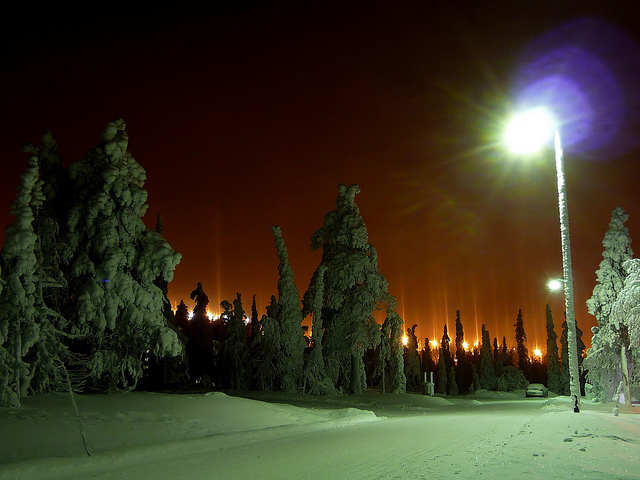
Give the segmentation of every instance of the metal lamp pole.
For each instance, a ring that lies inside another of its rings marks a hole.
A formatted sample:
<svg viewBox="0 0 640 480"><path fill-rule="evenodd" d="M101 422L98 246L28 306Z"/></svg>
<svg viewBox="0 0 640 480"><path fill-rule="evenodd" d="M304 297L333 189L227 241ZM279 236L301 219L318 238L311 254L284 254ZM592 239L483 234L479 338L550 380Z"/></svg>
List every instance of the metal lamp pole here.
<svg viewBox="0 0 640 480"><path fill-rule="evenodd" d="M570 392L575 414L580 412L580 388L577 345L577 331L575 314L573 280L567 202L567 197L564 166L564 158L559 131L555 129L554 141L558 191L558 199L561 234L565 305L566 311L568 359L569 360Z"/></svg>

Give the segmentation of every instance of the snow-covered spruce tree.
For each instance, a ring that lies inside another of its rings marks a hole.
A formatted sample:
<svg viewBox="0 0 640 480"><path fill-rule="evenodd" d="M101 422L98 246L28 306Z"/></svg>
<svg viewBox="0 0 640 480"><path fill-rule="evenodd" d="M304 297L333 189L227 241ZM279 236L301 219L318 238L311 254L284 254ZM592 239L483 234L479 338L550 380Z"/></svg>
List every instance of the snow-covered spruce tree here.
<svg viewBox="0 0 640 480"><path fill-rule="evenodd" d="M188 306L184 302L184 300L181 300L180 304L177 305L176 310L174 316L174 320L177 327L188 337L190 333L190 328L189 313Z"/></svg>
<svg viewBox="0 0 640 480"><path fill-rule="evenodd" d="M326 270L326 266L322 265L317 269L317 278L314 284L314 289L311 293L313 318L312 323L311 350L305 360L303 379L303 392L326 395L337 393L333 382L325 372L324 360L322 350L324 328L322 320L322 311L324 288L324 278Z"/></svg>
<svg viewBox="0 0 640 480"><path fill-rule="evenodd" d="M519 310L515 326L516 351L518 355L518 368L526 375L529 370L530 360L528 354L528 350L525 344L527 340L526 334L524 328L522 311L520 308Z"/></svg>
<svg viewBox="0 0 640 480"><path fill-rule="evenodd" d="M434 372L434 363L432 357L431 346L428 336L425 339L424 347L421 352L421 372L427 372L427 382L430 378L429 372Z"/></svg>
<svg viewBox="0 0 640 480"><path fill-rule="evenodd" d="M299 294L293 278L293 272L289 261L287 249L279 226L271 226L275 238L276 252L279 259L278 269L279 273L278 288L278 312L275 318L280 326L281 332L280 338L282 349L284 372L281 382L281 389L288 391L295 391L299 388L302 378L305 344L302 326L302 314Z"/></svg>
<svg viewBox="0 0 640 480"><path fill-rule="evenodd" d="M563 391L558 353L557 336L555 332L553 319L550 307L546 304L546 318L547 346L545 356L545 362L547 366L547 386L550 391L559 394Z"/></svg>
<svg viewBox="0 0 640 480"><path fill-rule="evenodd" d="M436 392L440 394L447 394L448 374L447 363L445 359L446 355L442 346L440 344L439 353L437 366L438 368L438 375L436 383Z"/></svg>
<svg viewBox="0 0 640 480"><path fill-rule="evenodd" d="M169 326L175 329L176 327L173 311L171 307L171 303L168 297L168 289L169 281L160 275L154 280L154 284L162 291L164 299L163 300L163 312ZM164 226L161 214L157 212L156 219L156 224L155 231L162 236L164 230Z"/></svg>
<svg viewBox="0 0 640 480"><path fill-rule="evenodd" d="M411 328L407 329L406 334L408 339L407 344L404 348L404 370L406 378L406 391L415 392L421 391L420 364L420 358L418 354L418 343L415 331L418 324L414 324Z"/></svg>
<svg viewBox="0 0 640 480"><path fill-rule="evenodd" d="M449 372L447 378L447 394L453 396L458 395L459 392L455 373L455 369L454 365L450 365Z"/></svg>
<svg viewBox="0 0 640 480"><path fill-rule="evenodd" d="M620 292L623 288L627 274L623 266L624 262L633 258L633 251L630 246L631 240L628 229L624 224L628 219L628 215L620 206L612 211L609 227L602 242L604 248L602 260L596 273L597 283L593 290L592 296L587 302L588 311L596 317L598 326L593 328L592 345L588 352L584 363L587 371L588 393L593 399L605 402L611 401L617 390L622 379L621 356L621 343L613 340L619 333L612 330L609 320L612 308Z"/></svg>
<svg viewBox="0 0 640 480"><path fill-rule="evenodd" d="M228 303L222 302L225 311L229 318L227 337L224 341L223 346L224 367L228 375L228 387L232 389L246 390L250 387L252 377L251 364L247 342L247 328L244 320L245 317L241 299L241 294L237 293L236 299L233 302L233 310L230 310Z"/></svg>
<svg viewBox="0 0 640 480"><path fill-rule="evenodd" d="M461 393L465 393L468 391L470 383L470 372L466 352L464 346L464 332L459 309L456 312L456 319L455 323L456 329L455 345L456 359L455 367L456 373L456 380L458 388Z"/></svg>
<svg viewBox="0 0 640 480"><path fill-rule="evenodd" d="M38 341L40 333L36 318L35 296L36 292L36 257L35 253L37 237L33 230L34 215L32 210L33 196L40 197L38 161L36 157L30 157L28 170L22 175L17 196L13 203L11 212L15 221L5 229L5 242L2 252L2 272L5 285L0 298L0 379L0 403L19 407L21 399L26 396L34 370L23 358L31 347Z"/></svg>
<svg viewBox="0 0 640 480"><path fill-rule="evenodd" d="M2 379L0 383L0 403L19 405L20 399L30 393L42 393L46 391L66 389L65 367L63 363L71 358L62 340L62 329L65 324L57 306L58 298L51 295L53 287L62 287L60 264L64 262L58 240L57 220L44 214L46 198L43 193L43 182L40 178L40 165L52 157L56 145L48 131L43 134L44 147L39 149L32 145L26 147L25 151L32 153L27 170L21 179L17 197L12 206L12 213L15 217L13 224L6 228L6 240L2 253L3 276L7 285L0 297L0 346L0 368ZM50 308L45 302L45 298L55 309Z"/></svg>
<svg viewBox="0 0 640 480"><path fill-rule="evenodd" d="M525 377L522 371L514 366L505 366L502 374L497 379L496 383L498 392L499 391L509 392L520 389L525 389L529 383Z"/></svg>
<svg viewBox="0 0 640 480"><path fill-rule="evenodd" d="M450 342L450 338L448 334L448 328L446 324L444 326L443 335L441 338L440 344L441 350L444 355L444 359L447 371L448 371L453 362L451 351Z"/></svg>
<svg viewBox="0 0 640 480"><path fill-rule="evenodd" d="M382 359L388 364L381 366L386 369L383 375L383 392L386 392L386 385L388 385L392 393L402 393L406 392L406 376L404 372L404 348L402 343L403 325L403 321L396 311L397 307L397 301L394 296L389 295L387 300L386 311L386 317L381 328L381 342L379 351Z"/></svg>
<svg viewBox="0 0 640 480"><path fill-rule="evenodd" d="M251 346L259 332L259 324L260 318L258 314L256 299L255 293L252 298L251 317L249 327L249 342Z"/></svg>
<svg viewBox="0 0 640 480"><path fill-rule="evenodd" d="M470 389L470 393L474 393L481 388L480 383L480 378L478 374L476 363L472 363L472 381Z"/></svg>
<svg viewBox="0 0 640 480"><path fill-rule="evenodd" d="M34 370L29 389L36 394L51 391L66 390L72 382L74 387L82 388L86 374L85 360L82 356L74 355L66 346L74 338L66 333L69 329L69 323L61 313L65 308L67 283L63 269L68 265L68 261L71 256L71 250L61 236L60 222L63 217L67 195L63 194L67 182L55 141L50 131L45 130L42 136L42 146L38 148L33 145L23 147L25 151L30 152L36 156L41 179L35 185L31 205L34 216L33 228L36 235L36 242L34 252L36 257L35 274L35 295L36 321L40 332L38 340L24 358Z"/></svg>
<svg viewBox="0 0 640 480"><path fill-rule="evenodd" d="M204 290L201 282L197 282L196 288L190 293L190 297L195 303L191 320L187 319L187 323L186 332L188 336L188 341L186 347L186 351L189 362L189 376L192 382L202 385L208 386L214 374L214 368L215 362L213 344L213 329L208 317L207 310L209 299ZM179 320L180 324L184 324L184 313L180 312L179 317L177 311L176 316Z"/></svg>
<svg viewBox="0 0 640 480"><path fill-rule="evenodd" d="M361 191L357 185L345 186L341 184L335 210L325 215L324 224L311 238L312 250L323 249L321 264L325 266L322 321L325 329L323 337L323 353L327 372L337 388L357 393L366 388L366 378L363 357L366 350L375 347L380 340L380 330L373 316L374 310L378 309L387 298L388 283L378 270L376 249L369 244L367 230L355 201L355 195ZM305 314L312 313L314 285L319 277L316 269L303 300Z"/></svg>
<svg viewBox="0 0 640 480"><path fill-rule="evenodd" d="M283 362L281 339L281 329L279 323L273 318L267 315L263 315L258 324L257 333L251 345L253 354L255 386L261 390L268 390L272 391L281 389L280 381L283 377L285 369Z"/></svg>
<svg viewBox="0 0 640 480"><path fill-rule="evenodd" d="M70 333L84 335L85 339L73 346L90 356L88 364L91 376L99 383L109 388L133 388L142 374L142 356L147 350L159 357L166 355L176 356L183 350L175 332L167 326L163 313L165 299L161 290L153 282L159 277L171 282L175 267L181 258L159 233L146 228L142 220L146 208L145 172L128 151L128 139L123 121L119 119L108 124L102 136L102 144L88 152L83 159L70 165L68 172L74 196L66 218L67 240L73 252L67 277L71 302L67 314L68 319L72 324Z"/></svg>
<svg viewBox="0 0 640 480"><path fill-rule="evenodd" d="M9 334L10 320L2 315L0 318L0 406L10 405L15 406L20 406L19 397L16 393L16 389L12 387L13 374L16 362L13 354L14 350L9 343ZM0 300L3 290L4 282L0 275Z"/></svg>
<svg viewBox="0 0 640 480"><path fill-rule="evenodd" d="M631 405L631 397L630 386L638 384L638 374L637 367L640 363L640 259L628 259L623 265L627 275L623 286L611 310L608 324L611 335L600 338L604 342L608 342L608 347L618 347L620 352L620 368L622 375L622 383L618 390L624 391L626 405Z"/></svg>
<svg viewBox="0 0 640 480"><path fill-rule="evenodd" d="M491 348L491 344L490 335L484 324L482 326L481 348L480 355L480 371L479 376L480 388L490 390L496 390L497 386L497 381L493 361L493 356Z"/></svg>
<svg viewBox="0 0 640 480"><path fill-rule="evenodd" d="M376 350L377 350L376 360L377 360L375 375L380 378L380 384L382 389L382 393L386 393L388 378L387 372L390 361L391 353L391 327L389 319L386 318L381 327L381 341Z"/></svg>

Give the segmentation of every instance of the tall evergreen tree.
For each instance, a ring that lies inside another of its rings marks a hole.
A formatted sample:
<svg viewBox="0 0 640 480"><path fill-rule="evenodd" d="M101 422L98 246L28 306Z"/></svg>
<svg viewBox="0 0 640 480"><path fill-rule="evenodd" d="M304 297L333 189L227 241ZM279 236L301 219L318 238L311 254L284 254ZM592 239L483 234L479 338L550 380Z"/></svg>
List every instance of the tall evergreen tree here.
<svg viewBox="0 0 640 480"><path fill-rule="evenodd" d="M252 299L251 316L250 324L249 329L250 330L249 335L249 340L251 346L255 340L255 339L259 332L259 318L256 301L256 295L254 294Z"/></svg>
<svg viewBox="0 0 640 480"><path fill-rule="evenodd" d="M190 379L194 382L208 385L214 374L215 362L213 344L213 330L207 314L209 299L204 290L201 282L197 282L196 288L191 293L189 298L195 302L192 318L186 321L187 328L185 332L189 338L186 348L187 354L189 361ZM180 310L179 314L175 314L180 324L184 325L185 321L184 316L187 312ZM186 309L186 305L182 302L183 308Z"/></svg>
<svg viewBox="0 0 640 480"><path fill-rule="evenodd" d="M12 345L16 354L18 348L24 360L16 368L22 383L16 391L28 390L35 393L59 388L69 377L67 366L77 367L90 373L96 382L113 387L133 388L142 374L142 358L149 352L157 356L181 354L181 344L164 317L168 301L158 282L169 282L180 257L159 234L145 227L142 218L146 209L145 172L127 151L128 141L122 120L108 123L100 145L92 150L81 160L64 169L54 139L48 130L42 135L42 147L27 146L26 150L32 153L28 175L32 184L29 192L21 187L21 207L30 209L30 220L23 214L13 228L20 233L19 243L31 252L19 261L11 251L11 228L8 233L3 262L7 267L3 273L22 279L28 303L32 303L33 313L22 317L20 329L14 328L14 335L26 336ZM26 276L25 262L29 263L31 273ZM36 328L24 329L31 322Z"/></svg>
<svg viewBox="0 0 640 480"><path fill-rule="evenodd" d="M375 375L380 377L380 382L382 390L382 393L386 393L387 388L387 384L389 381L388 373L391 355L391 325L389 319L386 318L381 327L381 340L376 350L376 366Z"/></svg>
<svg viewBox="0 0 640 480"><path fill-rule="evenodd" d="M368 233L355 201L355 195L361 191L357 185L345 186L341 184L335 210L327 214L323 225L311 238L312 250L323 248L321 265L325 266L322 321L325 329L323 339L323 353L327 371L337 387L356 393L366 388L366 380L363 357L366 350L375 347L380 340L380 329L372 315L387 299L388 283L378 270L376 249L368 243ZM318 270L315 271L303 301L305 314L312 313L315 284L318 280Z"/></svg>
<svg viewBox="0 0 640 480"><path fill-rule="evenodd" d="M403 321L396 312L397 304L396 298L389 294L386 310L387 315L384 324L388 326L384 328L385 333L388 329L390 333L389 337L383 337L383 341L388 341L390 353L389 364L389 373L391 389L392 393L404 393L406 390L406 376L404 371L402 335Z"/></svg>
<svg viewBox="0 0 640 480"><path fill-rule="evenodd" d="M455 367L456 374L455 376L458 388L461 393L466 393L470 385L470 377L469 364L464 346L464 332L459 309L456 312L456 335L455 339L456 357L457 361Z"/></svg>
<svg viewBox="0 0 640 480"><path fill-rule="evenodd" d="M449 368L453 363L451 352L450 343L450 338L448 334L448 328L445 323L443 331L443 335L441 338L440 347L446 367L446 371L448 372Z"/></svg>
<svg viewBox="0 0 640 480"><path fill-rule="evenodd" d="M157 356L180 354L182 348L176 334L167 325L163 312L165 298L154 282L159 276L171 282L174 269L182 256L172 249L161 235L145 227L142 218L146 210L145 171L127 151L128 143L124 122L120 119L108 124L102 136L102 144L88 152L84 159L69 166L69 179L74 188L74 195L66 220L67 238L74 253L70 263L69 280L70 296L73 300L69 313L69 319L73 324L72 331L84 334L88 341L83 348L91 353L88 365L93 378L113 388L133 388L142 373L141 366L143 353L150 351Z"/></svg>
<svg viewBox="0 0 640 480"><path fill-rule="evenodd" d="M624 224L628 219L628 215L620 206L612 211L609 227L602 242L604 248L602 260L596 273L597 283L587 304L590 313L595 316L598 324L593 330L592 345L588 351L584 366L588 371L589 394L595 399L606 402L611 401L623 379L621 364L621 350L623 343L624 332L617 332L610 324L610 317L613 306L624 285L627 274L623 266L624 262L633 257L633 251L630 246L631 240L628 229Z"/></svg>
<svg viewBox="0 0 640 480"><path fill-rule="evenodd" d="M631 395L630 386L639 384L640 376L637 372L640 356L639 350L640 344L640 259L629 259L623 265L627 274L623 288L619 293L609 318L610 332L616 334L603 338L603 342L610 341L609 346L618 346L620 350L622 380L620 389L624 392L626 404L631 406Z"/></svg>
<svg viewBox="0 0 640 480"><path fill-rule="evenodd" d="M302 315L299 294L293 279L293 272L288 257L288 253L283 239L281 230L279 226L271 226L275 238L276 250L279 260L278 302L279 308L276 317L281 329L280 339L283 350L284 375L281 384L283 389L289 391L296 391L302 379L305 343L302 327Z"/></svg>
<svg viewBox="0 0 640 480"><path fill-rule="evenodd" d="M251 383L252 374L250 362L249 348L247 344L247 327L246 329L244 310L242 305L241 294L237 293L236 297L233 301L233 309L231 309L228 302L223 302L225 311L229 318L227 338L224 340L223 347L224 365L227 370L228 380L228 388L235 389L244 390L248 389Z"/></svg>
<svg viewBox="0 0 640 480"><path fill-rule="evenodd" d="M493 357L491 349L491 345L490 334L483 323L482 328L481 346L480 355L480 372L479 376L480 388L490 390L495 390L497 387L497 381L493 361Z"/></svg>
<svg viewBox="0 0 640 480"><path fill-rule="evenodd" d="M3 378L0 382L0 403L19 405L20 399L30 393L41 393L52 390L66 389L68 374L65 367L73 358L63 341L66 321L59 312L59 290L65 283L59 266L66 261L65 250L60 244L57 220L51 216L51 209L45 208L47 200L43 192L43 181L40 174L40 163L47 165L47 160L54 156L55 142L46 130L43 136L44 146L40 149L30 145L25 150L32 153L27 170L22 177L17 196L12 205L13 224L6 228L6 240L2 253L3 277L7 284L0 298L0 372Z"/></svg>
<svg viewBox="0 0 640 480"><path fill-rule="evenodd" d="M563 392L560 367L558 355L557 335L555 332L553 319L551 310L548 304L546 307L546 318L547 346L545 356L545 362L547 366L547 384L549 391L559 394Z"/></svg>
<svg viewBox="0 0 640 480"><path fill-rule="evenodd" d="M406 379L406 391L418 392L421 390L420 367L420 359L418 353L418 344L415 332L417 325L413 325L412 328L407 329L406 334L408 339L407 344L404 348L404 368Z"/></svg>
<svg viewBox="0 0 640 480"><path fill-rule="evenodd" d="M312 325L312 337L311 339L312 349L306 361L303 378L303 391L315 394L335 394L336 392L333 382L328 376L325 370L324 360L322 350L322 342L324 329L322 319L322 308L324 292L324 279L327 267L322 264L317 271L317 280L314 285L314 289L311 293L313 302L312 309L313 314ZM384 373L384 363L382 367Z"/></svg>
<svg viewBox="0 0 640 480"><path fill-rule="evenodd" d="M177 327L188 337L190 332L189 331L190 324L189 317L189 313L188 306L184 302L184 300L181 300L180 304L177 305L175 314L174 315L174 320Z"/></svg>
<svg viewBox="0 0 640 480"><path fill-rule="evenodd" d="M24 360L29 349L37 343L40 333L36 317L36 257L35 253L37 237L33 229L34 216L32 206L34 199L40 196L38 180L39 174L37 158L31 156L27 170L22 176L17 196L12 205L13 223L6 228L5 233L6 240L2 252L2 273L6 285L0 298L0 370L2 374L0 382L0 403L19 406L22 398L26 396L35 369Z"/></svg>
<svg viewBox="0 0 640 480"><path fill-rule="evenodd" d="M454 396L458 395L459 391L456 379L455 369L454 365L450 365L449 372L447 378L447 394Z"/></svg>
<svg viewBox="0 0 640 480"><path fill-rule="evenodd" d="M448 376L448 371L446 358L446 354L442 345L441 344L439 349L438 364L438 375L436 385L436 389L437 393L442 394L447 394Z"/></svg>
<svg viewBox="0 0 640 480"><path fill-rule="evenodd" d="M424 347L421 353L421 371L427 373L428 381L430 377L429 373L434 371L434 363L432 358L431 349L431 345L428 337L425 338Z"/></svg>
<svg viewBox="0 0 640 480"><path fill-rule="evenodd" d="M519 311L515 326L516 350L518 357L518 368L526 374L529 369L529 364L530 362L528 354L528 350L525 344L527 340L526 334L524 328L522 311L520 308Z"/></svg>
<svg viewBox="0 0 640 480"><path fill-rule="evenodd" d="M267 315L263 315L258 324L258 330L252 344L252 349L254 353L254 374L257 388L263 390L281 390L281 381L285 370L283 362L281 341L280 337L281 333L281 329L279 323L274 319Z"/></svg>
<svg viewBox="0 0 640 480"><path fill-rule="evenodd" d="M69 323L63 314L68 297L66 294L68 285L64 270L67 266L72 252L67 243L63 238L60 225L64 220L64 208L71 193L55 140L49 130L45 130L42 135L42 146L27 145L22 148L37 157L40 179L36 185L37 194L32 196L31 208L34 216L33 228L36 236L35 254L36 258L35 283L35 296L36 316L40 331L39 339L29 355L28 361L35 369L29 389L35 394L53 390L67 390L69 379L74 387L81 388L86 378L85 358L72 352L66 347L74 337L69 334Z"/></svg>

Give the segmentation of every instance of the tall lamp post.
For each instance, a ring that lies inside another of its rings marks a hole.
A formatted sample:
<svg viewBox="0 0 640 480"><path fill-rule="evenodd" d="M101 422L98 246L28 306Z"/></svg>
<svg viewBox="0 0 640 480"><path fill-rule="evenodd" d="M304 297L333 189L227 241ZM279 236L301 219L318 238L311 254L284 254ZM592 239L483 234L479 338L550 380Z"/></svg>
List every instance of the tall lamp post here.
<svg viewBox="0 0 640 480"><path fill-rule="evenodd" d="M550 113L544 109L537 108L513 117L507 128L506 135L507 142L513 151L521 153L532 153L538 150L548 141L550 134L554 132L554 143L557 179L559 215L561 235L563 270L563 281L567 327L567 342L569 366L570 390L574 412L579 413L580 405L580 389L577 344L577 330L575 316L573 280L571 257L566 187L564 167L564 158L559 130L556 126Z"/></svg>

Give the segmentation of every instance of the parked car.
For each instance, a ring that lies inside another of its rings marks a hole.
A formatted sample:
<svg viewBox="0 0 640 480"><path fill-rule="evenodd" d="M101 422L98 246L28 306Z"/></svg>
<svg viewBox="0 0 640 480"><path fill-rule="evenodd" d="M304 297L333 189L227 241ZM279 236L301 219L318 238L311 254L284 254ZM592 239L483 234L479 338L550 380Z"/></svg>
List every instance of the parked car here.
<svg viewBox="0 0 640 480"><path fill-rule="evenodd" d="M548 397L548 389L542 384L536 383L532 383L527 386L526 392L526 397Z"/></svg>

